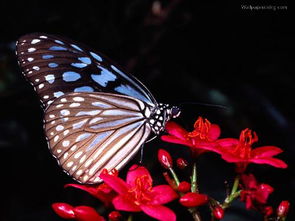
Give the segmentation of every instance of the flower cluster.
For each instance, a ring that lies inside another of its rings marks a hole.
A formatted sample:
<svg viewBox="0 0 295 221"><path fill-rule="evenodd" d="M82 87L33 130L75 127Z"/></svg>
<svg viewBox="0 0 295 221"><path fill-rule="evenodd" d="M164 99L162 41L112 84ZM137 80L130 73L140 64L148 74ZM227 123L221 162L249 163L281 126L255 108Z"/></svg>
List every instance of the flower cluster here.
<svg viewBox="0 0 295 221"><path fill-rule="evenodd" d="M177 206L185 207L192 216L193 220L202 220L199 211L199 206L208 206L211 212L212 220L220 220L225 216L227 208L229 208L234 200L239 199L245 203L246 209L252 209L260 212L264 215L264 220L273 220L282 221L286 219L290 205L289 201L283 200L278 207L275 214L273 207L268 204L268 198L275 189L268 184L258 182L254 174L247 174L247 168L250 163L261 164L267 164L274 167L281 168L287 168L287 163L274 157L283 151L277 146L265 146L253 148L253 144L258 141L258 137L256 133L247 128L241 131L239 138L220 138L221 134L221 128L216 124L212 124L206 119L199 117L195 123L193 131L188 131L173 121L166 124L167 134L160 137L164 141L178 144L190 147L193 162L191 166L185 159L181 158L173 159L168 151L159 148L157 158L164 171L162 173L164 178L168 184L157 185L153 186L153 179L147 168L143 166L135 165L130 167L124 180L118 176L118 170L108 171L105 170L99 175L104 183L97 185L66 184L65 187L73 187L87 192L102 202L108 213L108 220L112 221L127 220L131 220L133 213L141 212L157 220L175 221L178 214L165 204L178 200ZM229 163L234 163L236 175L231 188L228 188L226 197L223 201L219 201L200 190L197 177L197 166L196 159L206 152L213 152L219 154L222 159ZM101 221L106 219L93 208L85 205L73 206L67 203L62 202L52 204L52 208L61 218L81 221ZM184 170L191 170L191 176L181 181L177 173Z"/></svg>

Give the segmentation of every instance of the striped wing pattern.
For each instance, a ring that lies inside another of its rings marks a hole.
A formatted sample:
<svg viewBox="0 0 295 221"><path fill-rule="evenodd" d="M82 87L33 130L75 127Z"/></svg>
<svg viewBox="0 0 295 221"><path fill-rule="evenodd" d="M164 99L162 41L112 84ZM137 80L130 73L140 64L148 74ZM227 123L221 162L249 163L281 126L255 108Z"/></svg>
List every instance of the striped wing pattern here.
<svg viewBox="0 0 295 221"><path fill-rule="evenodd" d="M83 45L62 37L39 33L33 33L21 37L16 44L16 50L18 61L24 75L34 88L38 95L44 107L48 106L55 99L69 92L104 92L127 95L138 99L150 104L156 104L156 101L146 87L138 80L133 76L124 72L112 64L109 59L99 53L94 51Z"/></svg>
<svg viewBox="0 0 295 221"><path fill-rule="evenodd" d="M66 172L79 182L90 184L97 183L101 181L98 177L103 168L110 170L114 168L119 169L123 167L135 154L150 134L151 130L147 120L151 113L150 109L140 100L128 96L112 94L100 92L68 93L56 99L45 111L45 130L50 150L57 160L62 168Z"/></svg>

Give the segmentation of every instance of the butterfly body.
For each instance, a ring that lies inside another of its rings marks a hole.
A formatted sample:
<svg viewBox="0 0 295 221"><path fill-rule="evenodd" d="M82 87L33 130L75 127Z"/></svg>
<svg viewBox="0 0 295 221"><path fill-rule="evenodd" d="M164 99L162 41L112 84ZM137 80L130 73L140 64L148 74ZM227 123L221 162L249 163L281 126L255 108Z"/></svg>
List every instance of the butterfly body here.
<svg viewBox="0 0 295 221"><path fill-rule="evenodd" d="M152 133L156 135L163 131L166 123L170 118L179 116L180 110L176 107L172 107L167 104L157 103L153 96L144 85L133 76L125 73L112 64L106 57L86 47L67 39L51 35L35 33L21 37L17 43L17 51L18 61L26 78L34 88L38 95L45 111L44 122L44 128L49 148L63 170L79 182L91 184L100 182L99 173L105 168L109 170L122 168L136 153Z"/></svg>

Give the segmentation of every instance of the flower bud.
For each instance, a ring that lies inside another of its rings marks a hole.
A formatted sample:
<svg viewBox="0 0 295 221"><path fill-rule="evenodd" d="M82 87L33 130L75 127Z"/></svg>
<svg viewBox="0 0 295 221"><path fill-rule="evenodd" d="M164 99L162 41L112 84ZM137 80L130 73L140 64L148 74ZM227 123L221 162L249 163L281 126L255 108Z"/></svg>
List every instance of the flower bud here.
<svg viewBox="0 0 295 221"><path fill-rule="evenodd" d="M266 206L263 210L263 214L267 217L273 214L273 208L270 206Z"/></svg>
<svg viewBox="0 0 295 221"><path fill-rule="evenodd" d="M178 188L176 189L180 192L184 193L189 192L191 188L191 184L185 181L181 181L183 182L180 182Z"/></svg>
<svg viewBox="0 0 295 221"><path fill-rule="evenodd" d="M117 211L113 211L109 213L108 217L110 221L117 221L121 220L122 216L121 213L120 213Z"/></svg>
<svg viewBox="0 0 295 221"><path fill-rule="evenodd" d="M187 167L188 164L186 160L182 158L178 158L176 161L177 166L179 169L183 169Z"/></svg>
<svg viewBox="0 0 295 221"><path fill-rule="evenodd" d="M206 204L208 201L208 196L204 194L200 194L191 192L190 193L186 193L185 195L181 197L179 201L183 206L190 207L200 206Z"/></svg>
<svg viewBox="0 0 295 221"><path fill-rule="evenodd" d="M65 203L54 203L53 202L52 207L55 213L61 217L62 218L67 219L71 219L75 218L74 209L74 207L69 204Z"/></svg>
<svg viewBox="0 0 295 221"><path fill-rule="evenodd" d="M213 211L212 212L215 218L219 220L223 218L224 216L224 211L222 207L218 205L219 206L214 207Z"/></svg>
<svg viewBox="0 0 295 221"><path fill-rule="evenodd" d="M167 169L172 167L172 159L170 154L166 151L162 149L159 149L158 154L158 161L160 162L163 167Z"/></svg>
<svg viewBox="0 0 295 221"><path fill-rule="evenodd" d="M78 206L74 208L75 217L76 221L105 221L105 219L97 213L95 209L91 207L85 206Z"/></svg>
<svg viewBox="0 0 295 221"><path fill-rule="evenodd" d="M290 205L289 201L282 201L278 207L277 210L277 216L280 217L286 217L288 213Z"/></svg>

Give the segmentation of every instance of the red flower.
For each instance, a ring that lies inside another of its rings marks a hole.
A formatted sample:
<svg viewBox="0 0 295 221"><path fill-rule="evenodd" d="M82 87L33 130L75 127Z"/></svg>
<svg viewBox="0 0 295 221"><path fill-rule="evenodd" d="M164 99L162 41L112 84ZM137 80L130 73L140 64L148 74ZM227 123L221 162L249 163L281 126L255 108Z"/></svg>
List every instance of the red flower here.
<svg viewBox="0 0 295 221"><path fill-rule="evenodd" d="M180 182L177 188L178 191L184 193L189 192L191 189L191 184L185 181L181 181L183 182Z"/></svg>
<svg viewBox="0 0 295 221"><path fill-rule="evenodd" d="M223 219L224 215L224 210L221 206L217 205L217 206L213 208L212 212L214 217L219 220L222 219Z"/></svg>
<svg viewBox="0 0 295 221"><path fill-rule="evenodd" d="M240 196L242 201L246 203L246 207L247 209L260 207L266 203L269 196L273 191L274 190L270 185L266 184L258 184L253 174L245 175L244 173L241 177L242 185L242 189L241 194Z"/></svg>
<svg viewBox="0 0 295 221"><path fill-rule="evenodd" d="M74 219L78 221L105 221L105 219L96 212L96 210L91 207L85 206L80 206L74 207L69 204L65 203L55 203L51 205L56 214L65 219Z"/></svg>
<svg viewBox="0 0 295 221"><path fill-rule="evenodd" d="M122 214L121 216L120 212L116 211L113 211L109 213L108 217L110 221L118 221L122 219Z"/></svg>
<svg viewBox="0 0 295 221"><path fill-rule="evenodd" d="M188 166L188 162L184 159L182 158L178 158L176 161L177 166L179 169L183 169L187 167Z"/></svg>
<svg viewBox="0 0 295 221"><path fill-rule="evenodd" d="M273 208L270 206L265 206L262 211L265 217L266 216L267 217L273 214Z"/></svg>
<svg viewBox="0 0 295 221"><path fill-rule="evenodd" d="M222 158L228 162L236 163L237 167L237 172L243 173L249 163L264 164L268 164L275 167L284 168L288 167L286 163L279 159L273 158L273 156L277 155L283 151L275 146L265 146L252 149L252 144L258 141L258 137L256 133L247 128L241 132L239 140L230 138L221 139L217 141L219 148L209 148L210 150L221 154Z"/></svg>
<svg viewBox="0 0 295 221"><path fill-rule="evenodd" d="M72 187L80 189L85 191L92 195L94 197L98 199L103 202L106 206L110 206L113 199L117 194L110 186L104 183L97 185L89 185L71 184L66 184L65 187ZM109 173L108 172L107 170L103 170L102 173L107 174L110 174L114 176L118 176L118 172L113 170Z"/></svg>
<svg viewBox="0 0 295 221"><path fill-rule="evenodd" d="M277 209L277 213L278 217L286 217L288 213L290 205L289 201L282 201L278 207Z"/></svg>
<svg viewBox="0 0 295 221"><path fill-rule="evenodd" d="M206 119L199 117L194 125L194 130L191 132L186 131L186 130L174 122L169 121L166 125L166 130L169 135L164 135L160 138L164 141L173 143L180 144L190 147L195 156L198 156L206 151L203 147L210 146L208 147L213 147L216 141L220 135L220 128L217 124L212 124Z"/></svg>
<svg viewBox="0 0 295 221"><path fill-rule="evenodd" d="M106 174L101 174L100 178L104 180L104 182L113 188L119 195L113 199L113 205L117 210L135 212L143 211L143 212L152 217L159 220L172 221L176 220L176 216L173 211L166 207L161 205L172 201L177 198L177 195L172 188L168 185L160 185L153 187L152 184L153 181L151 176L147 169L143 167L139 167L138 165L133 165L129 170L127 174L126 182L119 178Z"/></svg>
<svg viewBox="0 0 295 221"><path fill-rule="evenodd" d="M209 199L207 195L203 194L196 193L192 192L188 192L190 193L187 193L183 196L181 197L179 201L183 206L190 207L194 207L203 205L207 203Z"/></svg>
<svg viewBox="0 0 295 221"><path fill-rule="evenodd" d="M158 152L158 160L161 164L163 167L167 169L172 167L172 165L173 165L171 156L167 151L163 149L159 149Z"/></svg>

